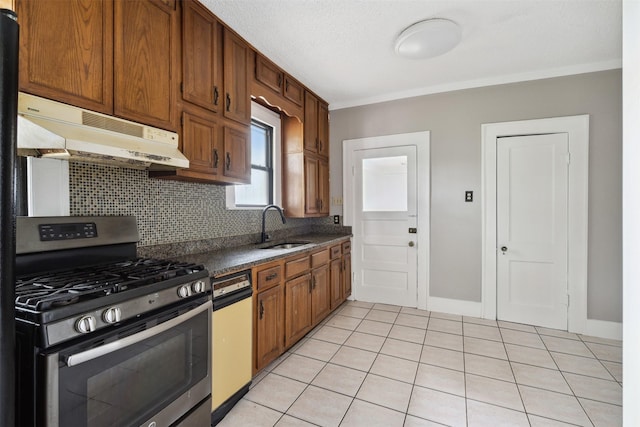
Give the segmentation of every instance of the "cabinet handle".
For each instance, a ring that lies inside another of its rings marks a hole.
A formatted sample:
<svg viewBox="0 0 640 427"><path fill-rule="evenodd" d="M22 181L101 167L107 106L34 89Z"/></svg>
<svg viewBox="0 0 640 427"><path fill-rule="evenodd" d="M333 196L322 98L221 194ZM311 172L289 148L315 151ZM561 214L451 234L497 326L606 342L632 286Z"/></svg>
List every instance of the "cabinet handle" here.
<svg viewBox="0 0 640 427"><path fill-rule="evenodd" d="M214 161L213 163L214 169L217 169L219 161L218 149L214 149L213 152Z"/></svg>
<svg viewBox="0 0 640 427"><path fill-rule="evenodd" d="M230 170L231 162L231 157L229 152L227 152L226 155L226 170Z"/></svg>
<svg viewBox="0 0 640 427"><path fill-rule="evenodd" d="M315 289L316 287L316 281L315 276L312 276L312 289Z"/></svg>
<svg viewBox="0 0 640 427"><path fill-rule="evenodd" d="M269 281L275 279L277 277L277 273L272 273L266 276L266 280Z"/></svg>
<svg viewBox="0 0 640 427"><path fill-rule="evenodd" d="M218 104L219 96L219 92L217 86L214 86L213 89L213 104L217 106Z"/></svg>
<svg viewBox="0 0 640 427"><path fill-rule="evenodd" d="M286 81L285 84L285 91L288 91L290 85L289 81Z"/></svg>
<svg viewBox="0 0 640 427"><path fill-rule="evenodd" d="M260 301L259 318L260 319L262 319L264 314L264 308L263 301Z"/></svg>
<svg viewBox="0 0 640 427"><path fill-rule="evenodd" d="M282 76L280 73L278 76L278 84L277 82L278 87L281 87L282 83Z"/></svg>
<svg viewBox="0 0 640 427"><path fill-rule="evenodd" d="M231 102L231 98L229 93L227 93L226 96L226 111L229 112L230 112Z"/></svg>
<svg viewBox="0 0 640 427"><path fill-rule="evenodd" d="M322 152L323 146L323 144L321 140L319 140L319 147L318 151L321 152Z"/></svg>
<svg viewBox="0 0 640 427"><path fill-rule="evenodd" d="M320 149L319 148L319 140L320 139L316 138L315 143L316 150Z"/></svg>

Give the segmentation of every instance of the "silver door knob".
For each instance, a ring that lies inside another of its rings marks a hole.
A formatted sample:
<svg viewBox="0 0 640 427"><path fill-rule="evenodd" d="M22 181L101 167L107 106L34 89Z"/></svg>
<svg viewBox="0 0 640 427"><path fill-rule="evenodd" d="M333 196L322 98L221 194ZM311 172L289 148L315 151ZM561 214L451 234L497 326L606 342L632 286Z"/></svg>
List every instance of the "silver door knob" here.
<svg viewBox="0 0 640 427"><path fill-rule="evenodd" d="M505 252L509 249L505 246L503 246L500 248L502 252Z"/></svg>
<svg viewBox="0 0 640 427"><path fill-rule="evenodd" d="M410 241L408 244L409 247L414 247L415 245L414 241Z"/></svg>

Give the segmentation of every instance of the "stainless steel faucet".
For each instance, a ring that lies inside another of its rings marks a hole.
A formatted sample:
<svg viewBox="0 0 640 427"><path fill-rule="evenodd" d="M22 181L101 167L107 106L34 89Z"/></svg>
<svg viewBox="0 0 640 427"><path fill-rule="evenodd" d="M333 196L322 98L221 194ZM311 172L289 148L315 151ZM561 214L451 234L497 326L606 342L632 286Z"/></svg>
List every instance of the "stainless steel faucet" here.
<svg viewBox="0 0 640 427"><path fill-rule="evenodd" d="M283 225L284 224L286 223L286 219L283 212L282 208L276 205L272 204L265 206L262 212L262 222L261 235L261 239L260 243L264 243L265 242L269 239L269 235L265 232L265 222L266 214L267 210L272 209L274 209L278 211L281 217Z"/></svg>

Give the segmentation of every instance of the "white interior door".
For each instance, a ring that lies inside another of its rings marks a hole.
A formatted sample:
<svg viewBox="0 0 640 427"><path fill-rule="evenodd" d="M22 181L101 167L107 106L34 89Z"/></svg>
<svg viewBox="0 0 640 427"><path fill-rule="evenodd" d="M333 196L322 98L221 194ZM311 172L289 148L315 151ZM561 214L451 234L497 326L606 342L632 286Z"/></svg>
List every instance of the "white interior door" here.
<svg viewBox="0 0 640 427"><path fill-rule="evenodd" d="M355 250L353 262L354 275L353 290L356 299L366 301L417 307L417 256L416 159L416 146L399 146L355 151L354 161L355 193L355 220L353 228Z"/></svg>
<svg viewBox="0 0 640 427"><path fill-rule="evenodd" d="M497 319L567 330L568 291L567 286L567 261L568 152L568 135L564 133L506 137L499 138L497 147Z"/></svg>

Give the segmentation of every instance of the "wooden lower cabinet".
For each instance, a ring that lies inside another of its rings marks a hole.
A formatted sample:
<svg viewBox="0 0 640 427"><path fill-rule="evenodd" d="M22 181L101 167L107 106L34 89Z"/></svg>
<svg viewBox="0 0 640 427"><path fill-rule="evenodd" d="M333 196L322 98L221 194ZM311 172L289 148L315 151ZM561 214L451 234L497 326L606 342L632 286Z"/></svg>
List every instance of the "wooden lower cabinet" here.
<svg viewBox="0 0 640 427"><path fill-rule="evenodd" d="M290 347L308 332L312 324L311 297L311 275L308 273L294 279L290 280L285 283L285 347Z"/></svg>
<svg viewBox="0 0 640 427"><path fill-rule="evenodd" d="M254 373L262 369L279 356L283 350L283 298L282 285L278 285L265 291L258 293L256 297L256 309L254 315L256 328L255 335L255 352Z"/></svg>
<svg viewBox="0 0 640 427"><path fill-rule="evenodd" d="M330 313L331 309L330 282L329 265L325 264L322 266L313 270L312 269L311 278L312 287L311 300L312 325L316 325Z"/></svg>
<svg viewBox="0 0 640 427"><path fill-rule="evenodd" d="M334 309L340 305L351 292L351 274L350 241L321 249L306 255L297 255L279 259L253 267L252 272L254 295L254 360L253 373L256 374L302 338Z"/></svg>
<svg viewBox="0 0 640 427"><path fill-rule="evenodd" d="M342 244L343 255L342 288L343 291L342 296L343 301L351 295L352 289L352 282L351 259L351 251L350 253L351 244L350 242L346 242Z"/></svg>

